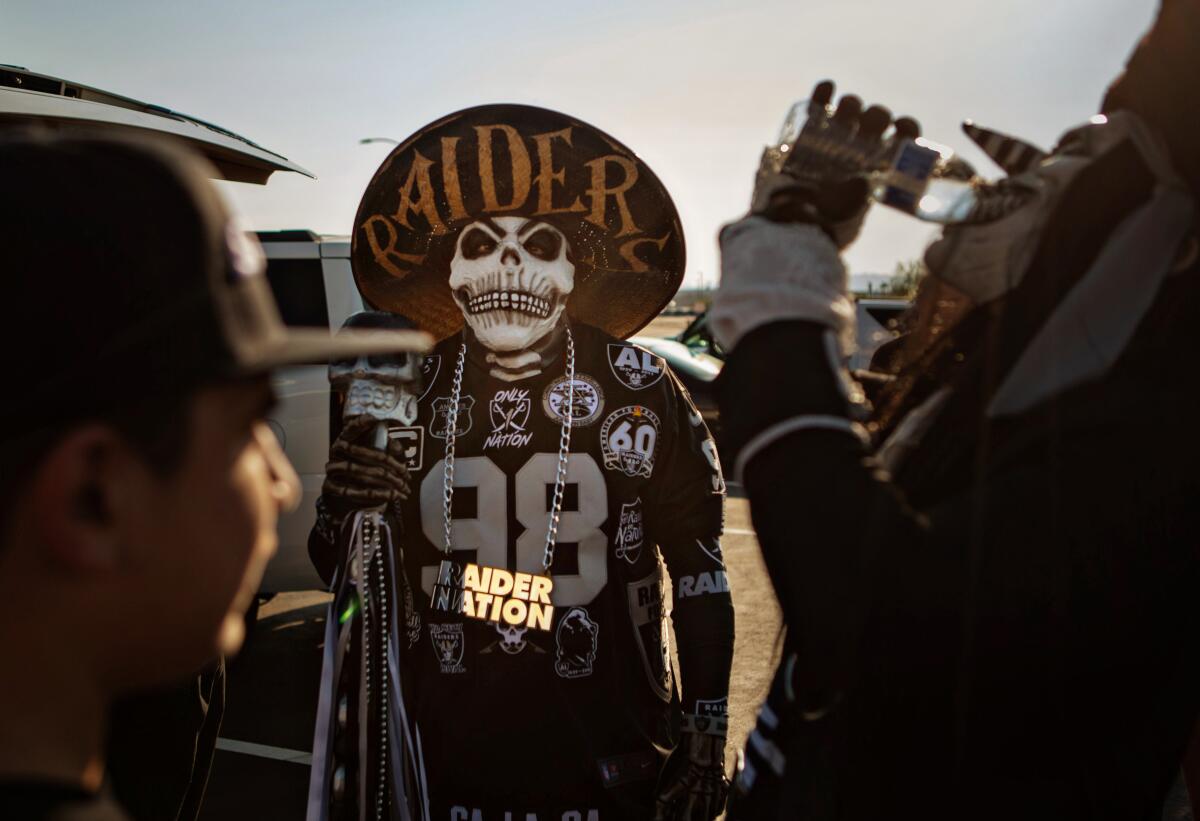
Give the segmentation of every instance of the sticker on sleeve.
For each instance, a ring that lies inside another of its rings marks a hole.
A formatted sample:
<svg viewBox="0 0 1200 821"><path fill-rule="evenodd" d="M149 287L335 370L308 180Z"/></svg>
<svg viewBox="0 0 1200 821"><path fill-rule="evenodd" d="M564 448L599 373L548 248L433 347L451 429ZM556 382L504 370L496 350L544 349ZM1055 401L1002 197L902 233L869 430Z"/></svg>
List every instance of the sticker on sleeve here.
<svg viewBox="0 0 1200 821"><path fill-rule="evenodd" d="M657 442L661 429L658 417L646 407L635 405L621 408L610 414L605 420L600 431L603 460L606 468L619 471L631 477L650 477L653 471Z"/></svg>
<svg viewBox="0 0 1200 821"><path fill-rule="evenodd" d="M647 351L631 345L618 343L608 343L607 348L608 360L613 374L620 383L633 390L641 390L656 384L664 375L664 364L662 359Z"/></svg>
<svg viewBox="0 0 1200 821"><path fill-rule="evenodd" d="M432 404L434 417L430 424L430 434L437 438L445 439L450 427L448 419L451 411L451 396L436 398ZM472 423L471 412L475 401L473 396L461 396L459 404L455 428L455 436L463 436L471 429Z"/></svg>
<svg viewBox="0 0 1200 821"><path fill-rule="evenodd" d="M443 674L459 674L467 672L463 661L465 649L465 643L462 623L440 624L429 623L429 630L434 652Z"/></svg>
<svg viewBox="0 0 1200 821"><path fill-rule="evenodd" d="M727 716L727 698L720 699L706 700L696 700L694 715L705 717Z"/></svg>
<svg viewBox="0 0 1200 821"><path fill-rule="evenodd" d="M589 676L592 674L598 646L598 626L590 617L586 609L582 607L572 607L565 614L559 623L556 633L556 659L554 667L557 674L562 678L571 679Z"/></svg>
<svg viewBox="0 0 1200 821"><path fill-rule="evenodd" d="M712 493L716 495L725 495L726 487L715 442L712 438L707 438L701 444L701 450L712 470L710 478Z"/></svg>
<svg viewBox="0 0 1200 821"><path fill-rule="evenodd" d="M398 443L402 449L402 456L405 464L410 471L415 472L420 470L423 464L424 428L419 426L388 426L388 440Z"/></svg>
<svg viewBox="0 0 1200 821"><path fill-rule="evenodd" d="M677 598L682 599L711 594L726 593L730 592L727 573L721 570L690 575L681 576L678 583Z"/></svg>
<svg viewBox="0 0 1200 821"><path fill-rule="evenodd" d="M550 419L560 424L565 420L569 393L570 397L572 426L582 426L594 423L599 416L603 405L603 394L596 380L586 374L577 374L572 383L565 376L552 381L543 392L543 410Z"/></svg>
<svg viewBox="0 0 1200 821"><path fill-rule="evenodd" d="M697 539L696 542L702 552L720 566L724 568L723 554L719 538L714 537L706 541L703 539Z"/></svg>
<svg viewBox="0 0 1200 821"><path fill-rule="evenodd" d="M643 516L641 499L637 498L631 503L622 503L618 527L615 539L614 556L625 561L631 565L635 564L641 552L643 543Z"/></svg>

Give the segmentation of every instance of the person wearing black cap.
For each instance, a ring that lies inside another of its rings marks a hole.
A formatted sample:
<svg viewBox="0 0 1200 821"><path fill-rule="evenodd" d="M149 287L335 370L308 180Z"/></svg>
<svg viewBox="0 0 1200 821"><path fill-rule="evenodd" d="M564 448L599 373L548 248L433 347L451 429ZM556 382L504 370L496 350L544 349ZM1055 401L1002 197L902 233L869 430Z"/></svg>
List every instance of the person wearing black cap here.
<svg viewBox="0 0 1200 821"><path fill-rule="evenodd" d="M731 352L718 386L727 451L750 497L755 528L788 625L784 658L747 746L728 812L733 819L833 818L1126 819L1158 818L1200 711L1200 623L1194 609L1200 574L1195 435L1194 336L1200 317L1200 185L1195 115L1200 109L1200 3L1167 0L1154 27L1105 101L1105 115L1074 129L1037 166L977 192L980 204L963 225L950 226L925 255L935 285L907 360L884 407L870 415L843 366L838 343L851 316L840 249L853 239L868 199L861 179L856 207L829 210L832 191L848 192L846 165L813 161L808 178L783 182L756 213L723 229L722 279L712 314L715 335ZM892 115L846 94L837 104L843 126L823 144L841 158L882 139ZM819 101L833 104L830 84Z"/></svg>
<svg viewBox="0 0 1200 821"><path fill-rule="evenodd" d="M314 769L310 819L356 817L360 807L376 817L409 799L415 818L712 819L723 809L725 724L733 635L732 605L721 549L724 485L712 438L684 389L659 356L623 340L650 321L671 299L685 271L682 228L668 193L644 162L609 135L564 114L520 105L489 105L448 115L399 145L378 171L359 206L353 250L354 274L367 302L408 317L440 341L428 359L415 423L402 431L409 460L407 477L389 476L380 461L353 471L353 430L338 437L310 546L315 562L329 573L335 563L334 536L367 492L395 507L406 587L388 594L408 611L392 620L400 670L388 680L404 688L405 721L389 708L388 754L373 753L371 744L337 746L344 725L332 732L329 752ZM329 699L332 715L353 717L355 692ZM667 618L671 608L682 682L675 684ZM670 574L674 596L666 597L665 572Z"/></svg>
<svg viewBox="0 0 1200 821"><path fill-rule="evenodd" d="M200 159L167 145L103 136L63 138L32 133L0 139L0 173L6 195L0 203L0 242L10 314L2 327L7 387L0 405L0 635L6 661L0 681L0 817L18 819L118 819L123 812L101 793L106 709L116 696L184 676L218 653L234 651L242 641L243 616L275 545L275 516L298 497L298 480L263 420L273 398L266 374L276 365L411 347L415 340L397 335L330 338L326 333L285 331L264 278L261 250L234 226L207 178L214 175Z"/></svg>

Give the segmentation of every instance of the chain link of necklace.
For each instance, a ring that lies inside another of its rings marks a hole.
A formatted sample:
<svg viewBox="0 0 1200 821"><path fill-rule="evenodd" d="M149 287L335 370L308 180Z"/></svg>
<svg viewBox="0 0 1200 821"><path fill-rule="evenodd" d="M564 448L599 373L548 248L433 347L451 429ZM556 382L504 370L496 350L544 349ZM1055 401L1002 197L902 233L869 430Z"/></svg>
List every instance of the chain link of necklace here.
<svg viewBox="0 0 1200 821"><path fill-rule="evenodd" d="M570 440L574 414L575 352L571 328L566 325L566 370L565 375L567 391L562 420L555 483L543 559L543 569L548 575L553 562L564 496L569 460ZM465 341L460 348L453 377L450 404L447 415L447 428L444 460L443 507L445 556L452 553L452 502L454 490L454 465L457 425L463 375L465 369L466 347Z"/></svg>

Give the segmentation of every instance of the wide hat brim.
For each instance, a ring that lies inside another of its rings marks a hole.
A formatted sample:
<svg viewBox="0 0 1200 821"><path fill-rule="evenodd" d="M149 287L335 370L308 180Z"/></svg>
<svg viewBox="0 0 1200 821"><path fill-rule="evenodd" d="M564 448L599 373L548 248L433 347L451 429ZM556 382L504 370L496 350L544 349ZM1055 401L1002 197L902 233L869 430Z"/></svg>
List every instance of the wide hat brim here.
<svg viewBox="0 0 1200 821"><path fill-rule="evenodd" d="M558 112L524 105L494 104L463 110L431 123L399 144L376 171L358 207L352 243L352 266L357 285L369 304L405 316L439 340L460 330L464 320L448 286L450 264L460 229L484 217L521 216L540 219L559 228L569 239L575 265L574 287L566 307L570 316L622 339L639 331L668 304L680 286L685 268L685 242L677 210L662 182L631 150L595 127Z"/></svg>

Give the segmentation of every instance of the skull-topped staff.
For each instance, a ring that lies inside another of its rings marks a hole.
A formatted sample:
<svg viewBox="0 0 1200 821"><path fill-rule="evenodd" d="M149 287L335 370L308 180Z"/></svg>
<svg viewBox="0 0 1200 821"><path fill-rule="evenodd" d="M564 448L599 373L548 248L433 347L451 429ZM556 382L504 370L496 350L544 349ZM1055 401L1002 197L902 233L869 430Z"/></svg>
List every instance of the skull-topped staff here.
<svg viewBox="0 0 1200 821"><path fill-rule="evenodd" d="M409 494L404 449L388 435L391 428L414 425L421 385L421 356L414 351L331 362L328 373L331 387L341 401L342 428L332 447L318 512L319 524L334 533L339 559L332 581L333 598L329 607L309 806L309 819L359 818L362 811L376 818L411 818L412 787L407 770L408 724L397 661L403 645L398 639L401 622L411 636L417 615L397 551L399 522L392 505ZM352 315L342 327L411 332L413 326L405 317L370 310Z"/></svg>

